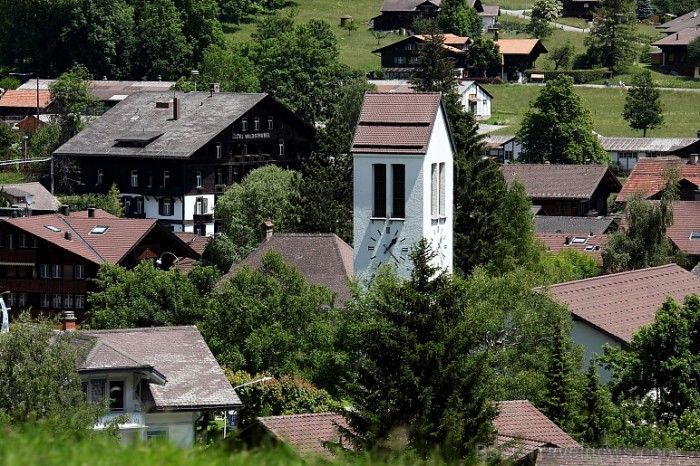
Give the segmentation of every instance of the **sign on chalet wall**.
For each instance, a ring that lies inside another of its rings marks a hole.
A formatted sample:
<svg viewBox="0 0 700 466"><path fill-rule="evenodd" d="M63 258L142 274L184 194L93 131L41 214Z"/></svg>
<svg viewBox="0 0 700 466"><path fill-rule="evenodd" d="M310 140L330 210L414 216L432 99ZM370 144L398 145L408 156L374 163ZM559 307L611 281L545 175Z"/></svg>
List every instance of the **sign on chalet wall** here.
<svg viewBox="0 0 700 466"><path fill-rule="evenodd" d="M241 140L262 139L271 139L270 133L233 133L232 138L234 140Z"/></svg>

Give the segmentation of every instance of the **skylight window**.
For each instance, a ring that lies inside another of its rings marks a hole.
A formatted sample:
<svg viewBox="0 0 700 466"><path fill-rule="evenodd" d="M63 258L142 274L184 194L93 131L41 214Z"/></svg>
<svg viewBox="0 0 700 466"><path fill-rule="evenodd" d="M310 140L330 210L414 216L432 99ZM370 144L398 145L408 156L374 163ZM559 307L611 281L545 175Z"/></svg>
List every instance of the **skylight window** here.
<svg viewBox="0 0 700 466"><path fill-rule="evenodd" d="M90 234L95 235L101 235L107 232L107 230L111 227L107 226L95 226L90 232Z"/></svg>
<svg viewBox="0 0 700 466"><path fill-rule="evenodd" d="M700 240L700 230L693 230L690 235L689 239L692 240Z"/></svg>
<svg viewBox="0 0 700 466"><path fill-rule="evenodd" d="M53 232L55 232L60 233L61 231L60 229L54 226L50 225L44 225L44 229L45 228Z"/></svg>
<svg viewBox="0 0 700 466"><path fill-rule="evenodd" d="M572 243L575 244L582 244L586 243L587 239L588 238L582 237L575 237L572 239Z"/></svg>

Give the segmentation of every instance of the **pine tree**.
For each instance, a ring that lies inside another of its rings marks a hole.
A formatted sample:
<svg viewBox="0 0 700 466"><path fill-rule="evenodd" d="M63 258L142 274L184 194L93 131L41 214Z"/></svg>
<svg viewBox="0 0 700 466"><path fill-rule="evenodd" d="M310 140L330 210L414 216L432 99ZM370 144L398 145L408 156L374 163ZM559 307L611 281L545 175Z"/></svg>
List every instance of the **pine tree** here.
<svg viewBox="0 0 700 466"><path fill-rule="evenodd" d="M547 383L547 395L541 407L542 412L565 431L571 432L575 425L577 412L578 398L575 379L577 368L573 368L567 338L560 324L555 329L553 337L552 350L548 367L545 372Z"/></svg>
<svg viewBox="0 0 700 466"><path fill-rule="evenodd" d="M651 0L637 0L637 8L636 10L638 19L643 21L649 18L653 15L653 8L651 4Z"/></svg>
<svg viewBox="0 0 700 466"><path fill-rule="evenodd" d="M608 67L616 73L620 73L626 70L638 56L638 42L636 4L635 0L602 0L596 12L597 21L594 22L589 35L585 38L584 42L588 49L586 53L588 62L596 66Z"/></svg>
<svg viewBox="0 0 700 466"><path fill-rule="evenodd" d="M580 428L581 436L585 441L588 446L599 447L606 444L606 435L611 426L611 418L614 414L614 408L610 399L609 391L599 384L599 377L596 366L595 359L591 359L586 375L586 387L583 393L582 400L582 406L583 416L581 417Z"/></svg>

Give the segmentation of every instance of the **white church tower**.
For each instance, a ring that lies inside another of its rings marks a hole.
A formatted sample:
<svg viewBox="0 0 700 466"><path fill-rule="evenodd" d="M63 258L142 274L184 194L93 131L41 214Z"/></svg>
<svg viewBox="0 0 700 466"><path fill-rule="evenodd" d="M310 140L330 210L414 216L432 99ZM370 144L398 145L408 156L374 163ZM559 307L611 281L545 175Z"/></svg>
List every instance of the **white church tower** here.
<svg viewBox="0 0 700 466"><path fill-rule="evenodd" d="M354 274L359 277L370 277L380 264L394 264L402 277L409 278L412 267L408 253L423 236L437 253L434 264L451 272L453 265L453 159L454 147L441 97L439 93L366 93L352 145L354 169Z"/></svg>

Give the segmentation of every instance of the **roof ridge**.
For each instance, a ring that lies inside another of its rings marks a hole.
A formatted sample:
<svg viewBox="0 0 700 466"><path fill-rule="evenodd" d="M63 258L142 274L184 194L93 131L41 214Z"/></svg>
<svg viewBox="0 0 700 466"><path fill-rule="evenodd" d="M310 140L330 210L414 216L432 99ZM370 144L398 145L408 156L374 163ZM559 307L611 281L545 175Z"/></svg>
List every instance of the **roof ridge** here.
<svg viewBox="0 0 700 466"><path fill-rule="evenodd" d="M667 268L677 268L683 271L687 271L681 267L674 263L657 266L644 268L642 269L636 269L605 275L570 281L551 285L544 287L536 287L535 290L539 290L550 289L563 285L570 285L570 284L587 282L601 280L615 276L616 277L623 275L627 275L640 272L660 269Z"/></svg>
<svg viewBox="0 0 700 466"><path fill-rule="evenodd" d="M71 230L71 235L75 235L96 257L103 263L107 262L81 235L77 232L63 216L57 215L57 218L67 227Z"/></svg>

